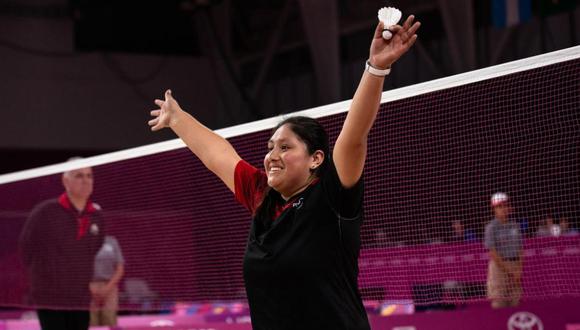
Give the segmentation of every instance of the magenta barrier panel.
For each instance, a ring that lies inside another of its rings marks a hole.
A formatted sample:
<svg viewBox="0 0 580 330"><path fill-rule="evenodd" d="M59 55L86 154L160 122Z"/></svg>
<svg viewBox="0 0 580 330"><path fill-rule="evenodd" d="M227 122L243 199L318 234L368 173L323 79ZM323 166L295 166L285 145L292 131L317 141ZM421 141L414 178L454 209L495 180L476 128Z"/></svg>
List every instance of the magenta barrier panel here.
<svg viewBox="0 0 580 330"><path fill-rule="evenodd" d="M4 321L4 324L1 320L0 323L0 329L7 330L40 330L40 326L38 320L34 319L29 319L31 320L8 320ZM4 326L4 328L1 327Z"/></svg>
<svg viewBox="0 0 580 330"><path fill-rule="evenodd" d="M439 244L383 249L367 249L362 251L359 262L360 270L359 283L361 288L384 288L386 299L412 299L412 286L423 284L435 284L453 281L468 283L485 283L487 274L488 252L481 243ZM571 237L552 237L527 239L524 244L524 266L523 275L524 297L532 297L536 299L551 298L568 295L575 296L580 295L580 235Z"/></svg>
<svg viewBox="0 0 580 330"><path fill-rule="evenodd" d="M240 324L212 323L205 322L202 318L195 316L155 315L157 316L150 316L120 317L118 326L114 328L104 327L91 327L91 330L148 330L160 328L170 330L251 330L251 323ZM8 320L4 321L0 320L0 330L40 330L40 326L37 319L29 320Z"/></svg>
<svg viewBox="0 0 580 330"><path fill-rule="evenodd" d="M526 302L517 307L494 310L490 307L468 308L462 310L441 312L421 313L410 315L400 315L389 317L383 317L371 316L371 324L373 330L482 330L565 330L568 324L580 323L580 299L565 298L553 300Z"/></svg>
<svg viewBox="0 0 580 330"><path fill-rule="evenodd" d="M150 326L144 325L132 327L118 327L114 328L104 327L91 327L90 330L151 330L160 328L166 330L252 330L251 324L227 324L223 323L207 324L193 324L181 325L170 326L172 325L158 326ZM4 325L0 320L0 329L5 330L40 330L38 322L34 321L26 322L20 321L6 322Z"/></svg>
<svg viewBox="0 0 580 330"><path fill-rule="evenodd" d="M215 324L199 324L201 325L194 324L187 326L168 327L164 327L161 329L174 330L252 330L251 324L223 324L217 323ZM130 327L132 328L122 328L118 330L150 330L153 328L147 327L134 327L136 328Z"/></svg>
<svg viewBox="0 0 580 330"><path fill-rule="evenodd" d="M450 311L441 311L384 317L370 315L371 326L373 330L502 330L578 330L580 322L580 298L561 298L541 301L527 301L517 307L494 310L486 304L469 305L462 309ZM158 315L147 316L121 317L119 326L113 330L149 330L159 328L170 330L251 330L251 326L248 322L243 324L218 322L206 322L194 316ZM14 320L12 321L0 321L0 330L39 330L37 320ZM105 327L93 328L90 330L109 330Z"/></svg>

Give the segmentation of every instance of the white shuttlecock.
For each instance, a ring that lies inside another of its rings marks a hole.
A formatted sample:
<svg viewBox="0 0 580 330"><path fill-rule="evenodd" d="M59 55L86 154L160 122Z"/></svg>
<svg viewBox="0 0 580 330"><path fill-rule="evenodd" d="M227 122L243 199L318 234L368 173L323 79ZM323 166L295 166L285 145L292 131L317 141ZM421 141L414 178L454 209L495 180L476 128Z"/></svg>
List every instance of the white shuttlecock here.
<svg viewBox="0 0 580 330"><path fill-rule="evenodd" d="M400 10L396 8L392 7L382 7L378 12L378 18L383 24L384 28L382 32L382 37L386 40L392 39L392 33L388 28L397 24L401 18L402 14Z"/></svg>

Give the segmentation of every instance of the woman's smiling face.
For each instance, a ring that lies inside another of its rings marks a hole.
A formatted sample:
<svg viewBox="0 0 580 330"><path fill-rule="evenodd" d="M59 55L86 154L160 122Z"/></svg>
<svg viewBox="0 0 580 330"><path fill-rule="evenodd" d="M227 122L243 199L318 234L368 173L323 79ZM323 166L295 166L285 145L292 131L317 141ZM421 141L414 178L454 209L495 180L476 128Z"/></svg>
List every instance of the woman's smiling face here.
<svg viewBox="0 0 580 330"><path fill-rule="evenodd" d="M312 173L311 168L317 164L314 155L309 155L306 144L293 132L289 125L285 124L276 130L268 142L268 152L264 159L264 166L268 180L268 185L280 193L286 199L293 195L308 183Z"/></svg>

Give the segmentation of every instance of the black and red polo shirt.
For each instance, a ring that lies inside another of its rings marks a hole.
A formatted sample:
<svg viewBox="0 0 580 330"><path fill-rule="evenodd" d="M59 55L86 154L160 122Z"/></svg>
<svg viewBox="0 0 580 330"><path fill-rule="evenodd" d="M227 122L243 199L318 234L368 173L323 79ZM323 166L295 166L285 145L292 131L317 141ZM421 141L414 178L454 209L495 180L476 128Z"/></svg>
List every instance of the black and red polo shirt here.
<svg viewBox="0 0 580 330"><path fill-rule="evenodd" d="M363 187L362 179L351 189L343 188L332 161L320 179L290 201L276 200L276 214L268 219L253 219L244 260L244 277L251 313L253 328L257 330L290 329L370 329L357 284L360 243L360 227L362 223ZM254 214L262 199L267 183L266 174L242 160L237 164L235 172L235 194L238 201ZM271 221L271 225L263 226L264 221Z"/></svg>
<svg viewBox="0 0 580 330"><path fill-rule="evenodd" d="M66 194L62 194L58 199L52 199L41 203L32 210L25 224L20 237L20 247L24 263L26 267L30 284L30 302L37 307L53 309L88 309L90 301L90 294L88 286L93 274L94 259L104 241L104 222L99 206L89 201L86 205L85 209L79 212L71 204Z"/></svg>

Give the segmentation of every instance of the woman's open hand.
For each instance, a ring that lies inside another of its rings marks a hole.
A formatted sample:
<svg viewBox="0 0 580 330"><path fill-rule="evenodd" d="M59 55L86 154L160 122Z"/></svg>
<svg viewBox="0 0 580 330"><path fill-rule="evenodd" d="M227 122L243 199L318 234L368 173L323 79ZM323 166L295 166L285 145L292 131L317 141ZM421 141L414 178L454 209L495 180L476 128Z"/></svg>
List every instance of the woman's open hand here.
<svg viewBox="0 0 580 330"><path fill-rule="evenodd" d="M390 27L383 27L383 23L379 22L376 28L372 43L370 49L369 61L372 66L379 69L385 69L390 68L392 64L400 58L414 44L417 39L416 31L420 28L420 22L414 22L414 15L410 15L403 24L403 26L397 25ZM393 35L390 40L385 40L382 36L382 32L384 28L389 28Z"/></svg>
<svg viewBox="0 0 580 330"><path fill-rule="evenodd" d="M156 131L171 125L177 115L178 112L182 110L176 100L172 97L171 90L167 90L165 93L165 100L156 99L155 103L159 108L150 112L151 116L155 117L148 122L149 126L151 126L151 131Z"/></svg>

